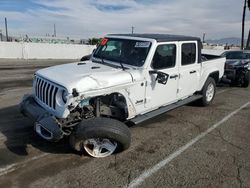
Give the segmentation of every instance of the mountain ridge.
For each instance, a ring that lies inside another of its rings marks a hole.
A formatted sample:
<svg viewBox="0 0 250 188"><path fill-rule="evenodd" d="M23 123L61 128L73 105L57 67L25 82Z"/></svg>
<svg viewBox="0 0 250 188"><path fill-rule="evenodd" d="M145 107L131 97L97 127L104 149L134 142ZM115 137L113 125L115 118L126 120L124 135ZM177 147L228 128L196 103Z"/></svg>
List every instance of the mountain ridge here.
<svg viewBox="0 0 250 188"><path fill-rule="evenodd" d="M228 38L215 39L211 39L205 40L206 43L213 44L217 44L224 45L222 44L226 45L224 44L233 45L240 45L241 43L241 38L235 37L226 37ZM246 44L246 39L245 42Z"/></svg>

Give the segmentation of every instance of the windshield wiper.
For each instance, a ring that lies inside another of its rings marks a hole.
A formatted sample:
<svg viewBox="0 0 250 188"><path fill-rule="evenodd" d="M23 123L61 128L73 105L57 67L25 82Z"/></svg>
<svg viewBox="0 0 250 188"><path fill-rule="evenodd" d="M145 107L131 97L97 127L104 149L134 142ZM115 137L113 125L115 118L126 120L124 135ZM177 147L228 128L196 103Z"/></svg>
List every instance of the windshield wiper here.
<svg viewBox="0 0 250 188"><path fill-rule="evenodd" d="M125 68L122 63L122 59L120 59L119 62L123 71L125 71Z"/></svg>
<svg viewBox="0 0 250 188"><path fill-rule="evenodd" d="M106 63L104 61L104 54L103 54L107 48L107 45L105 45L105 46L102 53L101 53L99 57L101 58L101 60L102 64Z"/></svg>
<svg viewBox="0 0 250 188"><path fill-rule="evenodd" d="M126 69L123 64L122 61L122 59L115 61L119 63L121 68L122 68L123 71L127 70ZM104 57L103 56L99 56L100 59L102 64L106 64L110 65L110 64L105 62L104 59ZM113 65L116 67L120 67L116 65L117 66ZM112 61L112 60L111 59L111 61Z"/></svg>
<svg viewBox="0 0 250 188"><path fill-rule="evenodd" d="M104 64L105 64L104 59L104 57L103 56L99 57L101 58L101 63Z"/></svg>

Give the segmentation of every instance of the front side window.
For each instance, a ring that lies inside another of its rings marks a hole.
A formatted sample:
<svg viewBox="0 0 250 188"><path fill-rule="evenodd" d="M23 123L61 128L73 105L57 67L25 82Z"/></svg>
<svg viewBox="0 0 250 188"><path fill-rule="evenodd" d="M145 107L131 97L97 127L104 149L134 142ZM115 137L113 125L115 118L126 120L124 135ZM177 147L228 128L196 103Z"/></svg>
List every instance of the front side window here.
<svg viewBox="0 0 250 188"><path fill-rule="evenodd" d="M182 44L182 65L188 65L192 64L196 62L196 44L194 43L186 43Z"/></svg>
<svg viewBox="0 0 250 188"><path fill-rule="evenodd" d="M93 55L95 58L99 58L104 60L108 60L117 63L121 63L129 65L136 66L140 67L144 65L147 56L151 46L151 42L147 41L139 41L135 40L121 39L120 39L107 38L103 39Z"/></svg>
<svg viewBox="0 0 250 188"><path fill-rule="evenodd" d="M154 58L153 56L152 67L154 69L163 69L175 67L176 61L176 45L174 44L165 44L163 45L159 45L156 50L155 53Z"/></svg>

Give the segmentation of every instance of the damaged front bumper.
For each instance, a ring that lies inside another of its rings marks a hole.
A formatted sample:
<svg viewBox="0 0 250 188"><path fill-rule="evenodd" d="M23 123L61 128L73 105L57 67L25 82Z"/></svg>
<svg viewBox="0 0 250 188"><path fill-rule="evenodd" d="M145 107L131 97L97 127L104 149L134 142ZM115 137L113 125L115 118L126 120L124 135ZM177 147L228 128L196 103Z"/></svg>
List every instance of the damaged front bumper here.
<svg viewBox="0 0 250 188"><path fill-rule="evenodd" d="M34 122L35 122L35 127L34 127L37 134L43 138L49 141L58 141L63 138L64 134L60 126L55 117L50 114L43 108L37 103L32 95L25 95L22 100L19 106L20 112L24 115L28 117Z"/></svg>
<svg viewBox="0 0 250 188"><path fill-rule="evenodd" d="M225 69L225 71L224 75L225 75L227 79L234 80L236 79L236 70L232 69Z"/></svg>

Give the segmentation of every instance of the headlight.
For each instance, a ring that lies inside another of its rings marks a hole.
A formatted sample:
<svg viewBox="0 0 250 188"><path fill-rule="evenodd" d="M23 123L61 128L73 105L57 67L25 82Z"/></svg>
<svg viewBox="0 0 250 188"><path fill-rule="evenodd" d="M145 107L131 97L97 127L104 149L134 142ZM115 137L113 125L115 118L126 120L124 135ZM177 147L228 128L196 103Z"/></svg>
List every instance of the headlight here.
<svg viewBox="0 0 250 188"><path fill-rule="evenodd" d="M243 68L248 68L249 66L249 64L247 64L243 66L245 67Z"/></svg>
<svg viewBox="0 0 250 188"><path fill-rule="evenodd" d="M34 74L33 77L33 84L36 83L36 74Z"/></svg>
<svg viewBox="0 0 250 188"><path fill-rule="evenodd" d="M67 96L68 96L68 92L65 90L63 90L62 95L62 99L64 103L66 103L68 99Z"/></svg>

